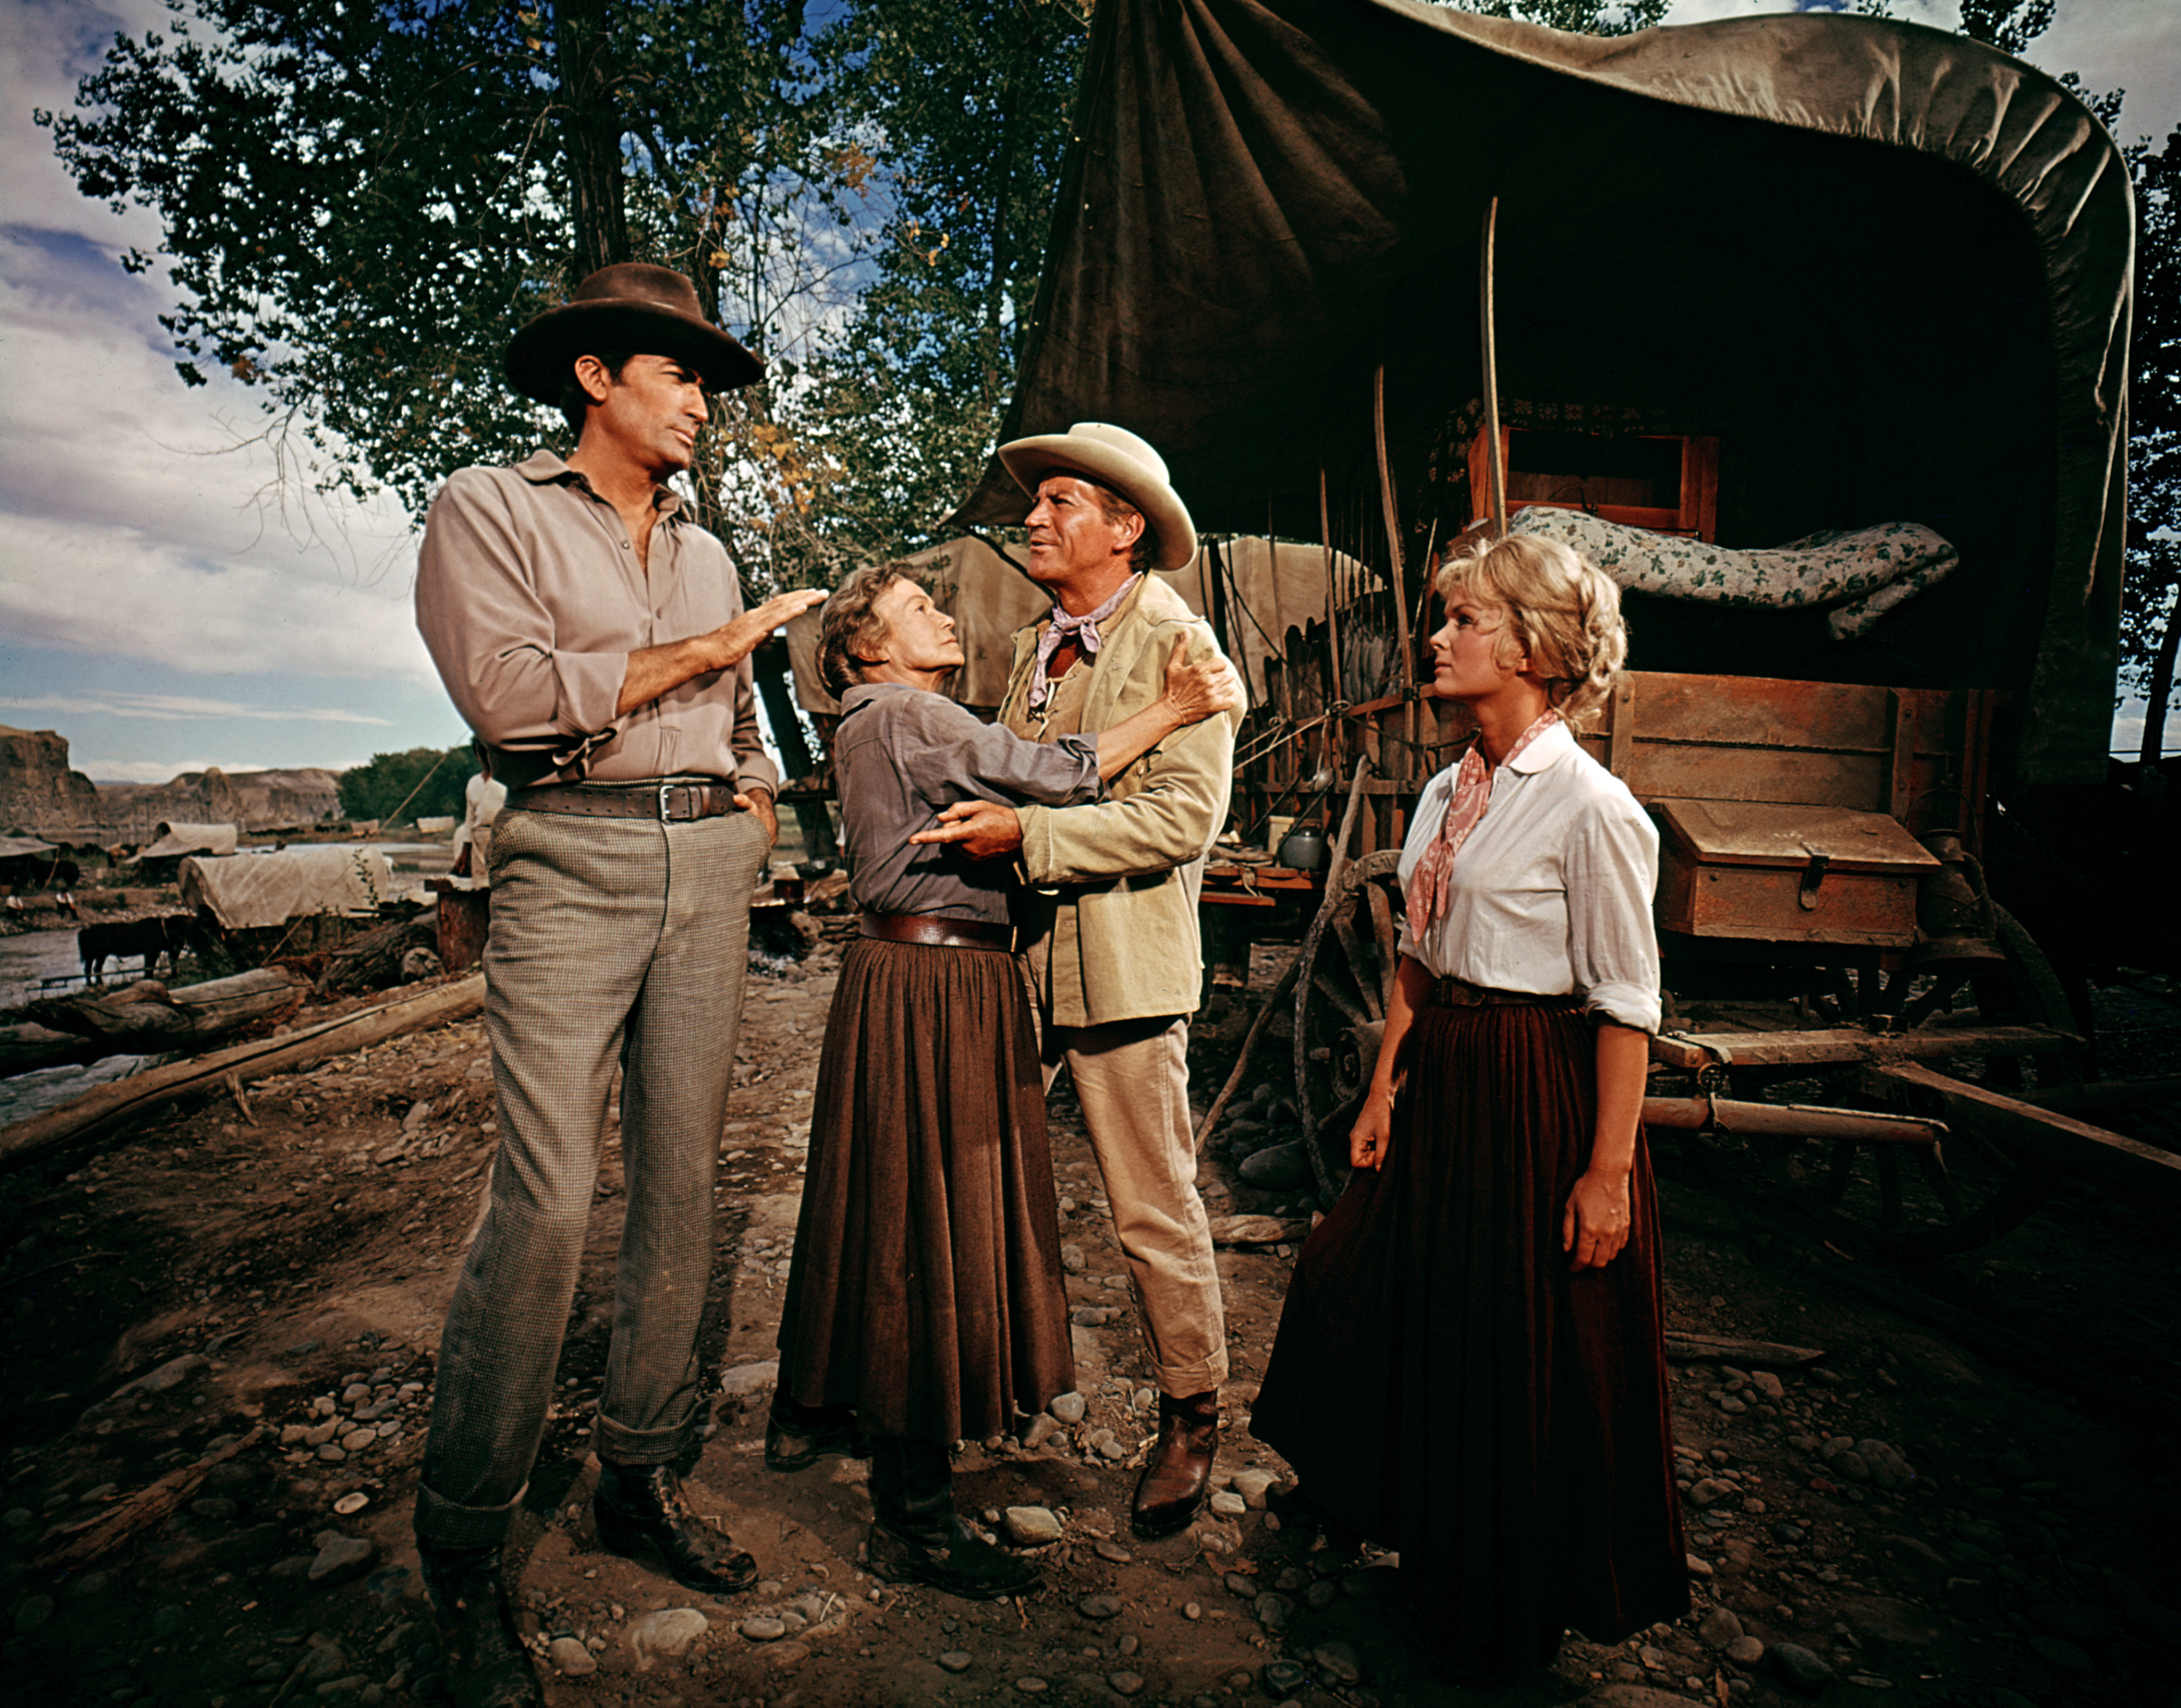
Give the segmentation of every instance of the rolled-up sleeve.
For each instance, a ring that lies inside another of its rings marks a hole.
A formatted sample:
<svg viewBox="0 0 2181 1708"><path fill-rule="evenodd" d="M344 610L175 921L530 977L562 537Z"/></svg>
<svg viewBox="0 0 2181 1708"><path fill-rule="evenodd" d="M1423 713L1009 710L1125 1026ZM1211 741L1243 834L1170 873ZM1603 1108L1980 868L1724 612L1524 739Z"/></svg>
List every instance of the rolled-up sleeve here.
<svg viewBox="0 0 2181 1708"><path fill-rule="evenodd" d="M935 693L909 702L921 744L900 756L911 785L925 799L948 800L969 787L983 798L1003 803L1062 806L1092 803L1102 798L1095 738L1070 736L1048 744L1029 741L997 725L986 724L957 705Z"/></svg>
<svg viewBox="0 0 2181 1708"><path fill-rule="evenodd" d="M454 474L430 507L420 551L416 598L418 627L456 709L474 732L492 749L538 755L554 771L581 775L588 755L617 734L616 705L627 670L627 651L582 652L558 648L555 621L526 571L531 559L504 493L479 469Z"/></svg>
<svg viewBox="0 0 2181 1708"><path fill-rule="evenodd" d="M1662 1019L1659 964L1651 906L1658 875L1658 832L1639 810L1610 803L1586 812L1573 828L1564 854L1571 973L1586 1013L1648 1033L1657 1033Z"/></svg>

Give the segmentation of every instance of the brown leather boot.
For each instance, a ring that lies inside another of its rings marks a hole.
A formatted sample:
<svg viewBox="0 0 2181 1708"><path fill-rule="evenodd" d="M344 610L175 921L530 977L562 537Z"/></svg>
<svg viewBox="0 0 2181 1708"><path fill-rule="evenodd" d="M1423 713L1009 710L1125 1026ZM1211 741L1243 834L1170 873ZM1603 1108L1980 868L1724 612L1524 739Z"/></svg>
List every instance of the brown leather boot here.
<svg viewBox="0 0 2181 1708"><path fill-rule="evenodd" d="M757 1564L728 1534L699 1517L690 1506L675 1469L667 1465L627 1466L603 1462L593 1507L600 1541L608 1550L624 1556L656 1556L671 1578L688 1589L713 1593L736 1593L748 1588L759 1578Z"/></svg>
<svg viewBox="0 0 2181 1708"><path fill-rule="evenodd" d="M1151 1457L1135 1493L1131 1525L1137 1536L1151 1539L1171 1535L1187 1527L1201 1512L1207 1498L1219 1437L1217 1390L1184 1397L1159 1396L1160 1432Z"/></svg>

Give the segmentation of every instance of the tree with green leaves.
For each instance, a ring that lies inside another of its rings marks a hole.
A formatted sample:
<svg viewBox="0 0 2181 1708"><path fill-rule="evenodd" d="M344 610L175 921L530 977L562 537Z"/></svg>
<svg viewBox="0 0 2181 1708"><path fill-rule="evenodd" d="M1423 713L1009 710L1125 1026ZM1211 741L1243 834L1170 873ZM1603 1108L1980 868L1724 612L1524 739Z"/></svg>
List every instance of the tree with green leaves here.
<svg viewBox="0 0 2181 1708"><path fill-rule="evenodd" d="M467 780L480 769L470 747L467 743L444 750L425 747L374 755L369 762L341 773L336 782L342 811L351 819L411 821L422 817L464 815Z"/></svg>
<svg viewBox="0 0 2181 1708"><path fill-rule="evenodd" d="M845 30L807 27L801 0L169 0L168 29L115 40L70 113L38 115L86 196L152 208L164 228L162 254L124 257L131 271L168 265L179 300L164 318L185 384L214 363L265 394L269 432L302 442L321 489L390 490L416 515L455 467L519 458L558 428L500 382L500 357L511 329L560 300L588 271L621 259L655 260L692 275L708 312L763 356L789 357L840 302L843 260L811 236L846 222L857 160L832 143L825 96L855 42ZM779 450L772 386L723 399L711 480L698 483L709 519L760 540L776 509L798 502L796 473ZM732 503L723 517L707 500L731 470Z"/></svg>

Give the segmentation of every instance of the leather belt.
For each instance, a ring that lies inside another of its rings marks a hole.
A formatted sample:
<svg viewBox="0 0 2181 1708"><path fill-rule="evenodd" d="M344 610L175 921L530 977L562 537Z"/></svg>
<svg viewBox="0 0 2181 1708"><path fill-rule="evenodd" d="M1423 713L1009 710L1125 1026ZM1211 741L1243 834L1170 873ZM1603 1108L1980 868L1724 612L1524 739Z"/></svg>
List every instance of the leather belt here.
<svg viewBox="0 0 2181 1708"><path fill-rule="evenodd" d="M1457 978L1443 976L1434 979L1431 999L1434 1005L1455 1007L1512 1006L1570 1007L1579 1000L1572 992L1553 994L1512 992L1479 987Z"/></svg>
<svg viewBox="0 0 2181 1708"><path fill-rule="evenodd" d="M1013 926L948 917L877 913L864 909L859 915L859 928L863 937L930 946L987 948L1013 950L1015 935Z"/></svg>
<svg viewBox="0 0 2181 1708"><path fill-rule="evenodd" d="M507 804L515 809L588 817L644 820L659 822L687 821L721 815L740 810L734 802L735 786L718 782L646 782L626 785L538 785L511 792Z"/></svg>

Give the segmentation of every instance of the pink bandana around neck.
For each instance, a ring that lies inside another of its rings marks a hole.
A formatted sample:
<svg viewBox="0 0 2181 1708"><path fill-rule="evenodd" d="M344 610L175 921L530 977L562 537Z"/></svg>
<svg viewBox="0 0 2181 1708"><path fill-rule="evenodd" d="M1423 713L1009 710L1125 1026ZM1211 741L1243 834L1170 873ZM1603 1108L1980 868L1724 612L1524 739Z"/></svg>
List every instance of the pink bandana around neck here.
<svg viewBox="0 0 2181 1708"><path fill-rule="evenodd" d="M1062 643L1073 638L1086 658L1096 658L1102 646L1099 625L1113 616L1140 578L1132 573L1112 597L1093 611L1079 616L1070 616L1056 602L1047 629L1039 641L1029 695L1029 709L1033 712L1042 710L1051 695L1052 683L1046 673L1052 659Z"/></svg>
<svg viewBox="0 0 2181 1708"><path fill-rule="evenodd" d="M1484 760L1481 735L1463 755L1457 770L1452 796L1438 834L1422 854L1409 886L1405 906L1411 936L1420 945L1430 925L1445 911L1454 860L1482 818L1488 803L1492 769ZM1560 717L1557 710L1549 710L1519 736L1500 763L1510 764Z"/></svg>

